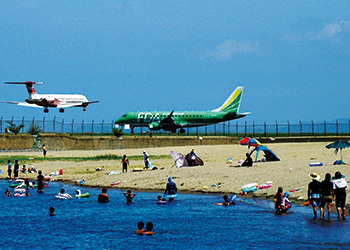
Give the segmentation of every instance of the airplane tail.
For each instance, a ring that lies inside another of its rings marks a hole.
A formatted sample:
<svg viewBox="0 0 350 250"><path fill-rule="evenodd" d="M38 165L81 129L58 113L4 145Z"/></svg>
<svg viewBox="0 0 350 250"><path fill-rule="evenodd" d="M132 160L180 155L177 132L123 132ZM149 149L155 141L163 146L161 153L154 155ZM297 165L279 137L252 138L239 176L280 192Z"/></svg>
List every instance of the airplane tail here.
<svg viewBox="0 0 350 250"><path fill-rule="evenodd" d="M234 112L237 114L239 110L241 100L243 93L243 87L237 87L227 99L220 107L213 110L211 111L217 112L221 111L228 112Z"/></svg>
<svg viewBox="0 0 350 250"><path fill-rule="evenodd" d="M37 94L37 92L35 90L33 85L36 84L42 84L42 82L37 82L28 81L24 82L4 82L7 84L25 84L29 95L32 96Z"/></svg>

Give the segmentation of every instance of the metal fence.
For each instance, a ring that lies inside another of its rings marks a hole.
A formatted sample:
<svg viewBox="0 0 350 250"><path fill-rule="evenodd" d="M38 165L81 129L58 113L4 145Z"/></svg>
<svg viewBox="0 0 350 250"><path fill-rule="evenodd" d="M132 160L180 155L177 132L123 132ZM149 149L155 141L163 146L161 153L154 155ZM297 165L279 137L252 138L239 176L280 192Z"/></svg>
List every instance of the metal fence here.
<svg viewBox="0 0 350 250"><path fill-rule="evenodd" d="M334 122L327 122L325 121L316 123L312 121L306 122L291 123L288 121L284 123L280 122L271 123L239 122L226 122L194 128L186 128L185 133L176 133L175 135L210 135L243 136L270 136L274 137L283 136L305 136L350 135L350 120L339 122L337 120ZM27 121L24 117L21 119L16 119L13 117L10 119L5 119L1 116L0 121L0 133L5 133L9 125L8 122L11 122L17 125L23 124L24 126L20 132L23 133L27 133L28 129L34 124L40 127L43 133L51 133L96 134L111 134L114 127L114 121L93 121L86 122L85 120L79 121L72 120L68 121L62 120L57 120L55 116L52 120L41 119L41 120L32 119ZM137 134L144 134L150 131L146 128L138 128L133 130ZM153 135L174 135L170 132L158 131L154 131ZM124 130L122 131L127 134L130 133L130 130Z"/></svg>

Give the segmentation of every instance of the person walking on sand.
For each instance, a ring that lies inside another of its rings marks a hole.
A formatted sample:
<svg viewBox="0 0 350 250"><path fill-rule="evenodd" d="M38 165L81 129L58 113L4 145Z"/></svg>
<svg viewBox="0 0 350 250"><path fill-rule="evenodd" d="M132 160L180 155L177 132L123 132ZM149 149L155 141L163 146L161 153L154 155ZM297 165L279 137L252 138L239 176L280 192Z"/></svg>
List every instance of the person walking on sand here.
<svg viewBox="0 0 350 250"><path fill-rule="evenodd" d="M342 175L339 171L335 173L335 179L333 182L333 200L335 196L335 198L337 211L338 215L338 219L341 219L342 216L344 221L345 219L346 209L345 205L346 199L346 189L348 186L348 185L347 181L343 178L342 179ZM342 215L341 213L342 210Z"/></svg>
<svg viewBox="0 0 350 250"><path fill-rule="evenodd" d="M147 152L146 151L146 150L143 151L144 157L145 169L148 170L149 166L149 156Z"/></svg>
<svg viewBox="0 0 350 250"><path fill-rule="evenodd" d="M317 217L317 208L318 206L319 208L321 199L320 200L321 188L321 184L318 180L320 179L320 176L316 173L314 172L310 174L309 177L313 179L309 184L308 187L308 198L311 202L313 208L314 218L315 220Z"/></svg>
<svg viewBox="0 0 350 250"><path fill-rule="evenodd" d="M7 173L8 171L8 177L11 182L12 180L12 176L11 178L12 172L12 165L11 160L8 160L8 168Z"/></svg>
<svg viewBox="0 0 350 250"><path fill-rule="evenodd" d="M126 173L127 171L127 167L129 166L129 162L128 159L124 153L122 160L121 159L122 169L123 174L124 172Z"/></svg>
<svg viewBox="0 0 350 250"><path fill-rule="evenodd" d="M324 208L327 204L328 216L327 214L327 219L330 220L330 216L331 212L333 197L332 198L333 188L333 184L330 180L331 178L331 174L329 173L328 172L325 176L324 182L323 180L321 183L321 202L320 209L321 219L325 218L324 217Z"/></svg>
<svg viewBox="0 0 350 250"><path fill-rule="evenodd" d="M43 149L43 154L44 158L46 158L47 150L47 148L45 144L43 144L42 151Z"/></svg>

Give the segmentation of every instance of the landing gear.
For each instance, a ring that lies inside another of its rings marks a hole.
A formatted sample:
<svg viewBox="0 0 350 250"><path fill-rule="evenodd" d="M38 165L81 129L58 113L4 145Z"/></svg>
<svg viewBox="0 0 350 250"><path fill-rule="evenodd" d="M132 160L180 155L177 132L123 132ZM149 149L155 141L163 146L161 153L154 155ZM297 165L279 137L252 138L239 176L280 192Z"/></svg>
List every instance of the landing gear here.
<svg viewBox="0 0 350 250"><path fill-rule="evenodd" d="M62 108L60 108L59 111L60 113L64 113L64 109Z"/></svg>
<svg viewBox="0 0 350 250"><path fill-rule="evenodd" d="M46 107L44 110L44 113L48 113L49 111L48 107L47 109Z"/></svg>
<svg viewBox="0 0 350 250"><path fill-rule="evenodd" d="M134 127L131 127L131 129L130 133L133 134L134 132Z"/></svg>
<svg viewBox="0 0 350 250"><path fill-rule="evenodd" d="M86 108L83 108L83 111L86 111Z"/></svg>
<svg viewBox="0 0 350 250"><path fill-rule="evenodd" d="M176 133L176 129L171 129L171 133Z"/></svg>
<svg viewBox="0 0 350 250"><path fill-rule="evenodd" d="M180 131L180 133L185 133L185 129L181 128Z"/></svg>

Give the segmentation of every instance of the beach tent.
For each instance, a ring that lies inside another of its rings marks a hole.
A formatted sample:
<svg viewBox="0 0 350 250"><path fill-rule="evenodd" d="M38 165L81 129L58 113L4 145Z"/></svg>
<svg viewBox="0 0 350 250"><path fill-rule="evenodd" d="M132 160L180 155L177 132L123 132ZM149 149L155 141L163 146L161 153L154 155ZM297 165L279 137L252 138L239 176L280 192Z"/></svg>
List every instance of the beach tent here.
<svg viewBox="0 0 350 250"><path fill-rule="evenodd" d="M185 166L188 166L188 163L185 157L180 153L174 151L170 151L170 154L172 158L173 158L175 162L175 166L178 168Z"/></svg>
<svg viewBox="0 0 350 250"><path fill-rule="evenodd" d="M255 159L257 162L258 156L260 151L263 151L265 155L265 160L268 161L280 161L280 160L271 150L266 147L262 145L261 145L257 147L251 152L257 151L256 152L256 159Z"/></svg>
<svg viewBox="0 0 350 250"><path fill-rule="evenodd" d="M197 156L196 155L195 164L194 166L200 166L204 165L204 162ZM190 159L190 153L188 153L185 158L186 158L187 161L189 166L193 166L191 165L192 163Z"/></svg>

